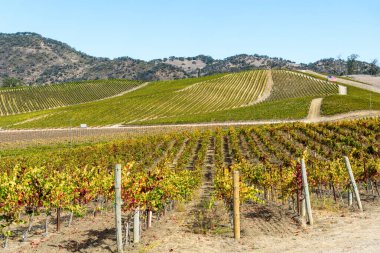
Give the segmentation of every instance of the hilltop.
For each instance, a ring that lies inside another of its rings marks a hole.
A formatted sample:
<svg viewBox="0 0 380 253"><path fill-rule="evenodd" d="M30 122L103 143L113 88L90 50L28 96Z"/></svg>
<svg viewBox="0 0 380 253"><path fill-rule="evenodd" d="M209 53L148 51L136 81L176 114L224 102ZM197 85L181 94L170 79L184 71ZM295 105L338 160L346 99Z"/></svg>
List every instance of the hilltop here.
<svg viewBox="0 0 380 253"><path fill-rule="evenodd" d="M90 56L73 48L67 44L59 41L44 37L36 33L27 33L22 33L8 34L0 33L0 80L7 76L18 78L25 84L44 83L56 83L72 81L120 78L132 80L143 80L147 81L180 79L185 78L209 75L224 72L234 72L254 68L285 67L289 68L298 66L295 63L281 58L271 58L267 56L253 55L245 55L245 54L229 57L223 60L216 60L209 56L200 55L193 57L176 57L172 56L168 58L146 61L124 57L112 59Z"/></svg>
<svg viewBox="0 0 380 253"><path fill-rule="evenodd" d="M254 55L242 54L229 57L219 60L209 56L201 55L190 57L171 57L146 61L124 57L112 59L91 56L77 50L65 43L52 39L44 37L36 33L25 32L10 34L0 33L0 85L5 77L13 77L28 85L35 84L57 83L82 80L90 80L119 78L133 80L153 81L158 80L170 80L209 75L228 72L236 72L244 70L257 69L280 68L292 69L307 68L324 73L337 72L333 68L339 66L340 72L346 73L346 61L342 60L337 61L326 59L308 64L298 64L286 59L255 54ZM363 62L359 62L356 74L367 74L370 64Z"/></svg>

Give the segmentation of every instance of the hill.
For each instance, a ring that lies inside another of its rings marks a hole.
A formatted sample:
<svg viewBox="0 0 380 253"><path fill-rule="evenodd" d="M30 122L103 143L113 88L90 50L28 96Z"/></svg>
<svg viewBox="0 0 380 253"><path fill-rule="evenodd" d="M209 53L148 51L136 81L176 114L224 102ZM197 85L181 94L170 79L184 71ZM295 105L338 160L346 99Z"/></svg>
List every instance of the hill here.
<svg viewBox="0 0 380 253"><path fill-rule="evenodd" d="M227 58L223 60L216 60L211 57L202 55L191 57L172 57L147 61L139 60L128 57L122 57L113 59L93 57L76 50L68 45L59 41L43 37L37 33L22 33L8 34L0 33L0 86L5 77L13 77L19 79L25 84L46 83L58 83L71 81L122 78L126 79L151 81L158 80L169 80L209 75L226 72L233 72L255 68L281 67L285 67L289 68L298 66L295 63L281 58L271 58L267 56L253 55L238 55Z"/></svg>
<svg viewBox="0 0 380 253"><path fill-rule="evenodd" d="M228 72L236 72L245 70L258 69L281 68L290 69L309 68L318 72L340 74L347 73L347 62L343 60L325 59L309 64L298 64L286 59L255 54L254 55L242 54L220 59L214 59L210 56L200 55L192 57L178 57L172 56L168 58L146 61L124 57L112 59L90 56L73 48L65 43L42 36L38 34L25 32L10 34L0 33L0 86L7 77L16 78L26 85L58 83L82 80L113 79L118 78L133 80L153 81L158 80L169 80L210 75ZM371 68L371 64L357 61L355 74L368 73Z"/></svg>
<svg viewBox="0 0 380 253"><path fill-rule="evenodd" d="M379 73L380 69L377 65L377 61L370 63L363 61L356 60L356 56L354 55L349 57L354 57L350 68L349 58L348 60L330 58L322 59L312 63L306 64L300 64L301 68L305 69L309 69L317 72L342 76L348 74L356 74L375 75Z"/></svg>
<svg viewBox="0 0 380 253"><path fill-rule="evenodd" d="M4 34L0 34L0 80L8 76L20 79L26 84L43 83L53 83L82 80L91 80L116 78L148 80L173 79L183 78L187 75L181 69L165 64L156 64L153 62L147 62L126 57L119 58L112 60L105 58L101 58L93 57L78 51L66 44L55 40L43 37L35 33L26 33Z"/></svg>
<svg viewBox="0 0 380 253"><path fill-rule="evenodd" d="M5 116L0 117L0 128L29 128L77 126L82 123L86 123L90 126L98 126L128 124L144 124L198 122L237 120L280 119L297 119L306 117L312 99L319 97L328 97L339 92L336 84L322 80L297 72L278 70L254 70L230 74L222 74L198 78L153 82L137 90L112 98L53 109L36 111L22 114ZM374 94L373 99L374 110L379 106L376 101ZM330 112L335 105L330 103L326 110ZM16 103L15 108L21 107Z"/></svg>

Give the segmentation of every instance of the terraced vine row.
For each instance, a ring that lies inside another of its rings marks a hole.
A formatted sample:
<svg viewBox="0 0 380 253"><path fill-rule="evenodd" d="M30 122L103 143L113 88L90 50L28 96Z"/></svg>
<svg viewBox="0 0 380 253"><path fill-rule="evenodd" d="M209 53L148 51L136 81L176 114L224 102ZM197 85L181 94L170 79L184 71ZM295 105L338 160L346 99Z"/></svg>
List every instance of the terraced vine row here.
<svg viewBox="0 0 380 253"><path fill-rule="evenodd" d="M272 76L274 84L271 95L269 96L268 101L284 99L288 98L305 97L321 97L329 95L338 94L338 86L334 83L317 79L301 73L291 71L283 70L272 70Z"/></svg>
<svg viewBox="0 0 380 253"><path fill-rule="evenodd" d="M257 70L237 73L192 79L169 81L154 82L147 86L137 91L119 97L97 102L72 106L68 108L54 110L50 113L43 113L43 117L36 117L30 122L18 122L16 127L22 127L25 125L37 125L42 124L46 126L53 126L66 121L66 125L71 118L77 124L78 119L90 125L95 125L94 120L103 124L109 122L116 124L124 123L133 123L162 118L179 117L185 115L194 115L246 106L253 104L262 96L267 84L269 72L265 70ZM12 98L3 99L7 102L10 101L10 105L6 104L3 114L11 114L20 111L26 112L30 110L38 109L34 101L32 106L21 109L24 104L19 101L15 104L11 103ZM44 109L56 106L61 106L62 102L56 94L51 100L44 99L40 103L40 109ZM34 96L31 92L25 91L26 96ZM64 102L65 96L61 96Z"/></svg>
<svg viewBox="0 0 380 253"><path fill-rule="evenodd" d="M283 70L252 70L243 72L179 80L154 82L136 91L106 100L89 103L83 103L105 97L119 92L123 89L128 90L128 85L138 85L134 83L114 84L109 87L105 81L97 81L72 85L52 86L11 91L0 93L0 116L64 106L64 105L82 103L77 105L40 112L36 114L26 114L21 117L5 116L0 117L0 125L4 128L46 128L78 125L84 122L91 126L95 126L115 124L137 124L147 122L173 122L192 119L204 120L202 115L215 114L219 111L226 111L229 115L230 110L253 105L252 111L259 107L258 112L267 109L263 106L254 104L265 102L271 102L284 99L297 98L323 97L338 93L338 88L336 84L310 77L301 73ZM117 90L110 92L111 87L119 87ZM217 116L209 120L219 120ZM241 108L235 112L239 115ZM58 87L63 87L60 91Z"/></svg>
<svg viewBox="0 0 380 253"><path fill-rule="evenodd" d="M126 164L123 168L123 209L126 214L131 213L138 207L142 210L152 210L161 213L173 200L186 201L190 199L193 191L201 185L203 174L212 174L213 187L205 187L212 190L213 196L223 199L230 206L232 198L232 172L238 169L241 173L241 200L265 201L285 204L289 203L299 211L299 196L301 189L299 182L299 163L297 158L306 157L310 187L313 198L325 198L332 195L336 203L350 187L348 177L341 155L349 155L355 177L361 189L379 194L378 183L380 179L380 119L370 119L337 123L309 124L298 123L269 126L216 129L151 136L139 137L86 147L41 152L36 154L2 157L0 161L0 225L5 236L10 236L11 226L23 220L27 221L30 215L44 213L46 217L51 217L54 211L63 210L82 215L90 208L101 209L105 202L112 201L113 165L120 162Z"/></svg>
<svg viewBox="0 0 380 253"><path fill-rule="evenodd" d="M175 116L198 114L202 113L222 110L244 106L254 103L263 93L267 83L268 71L250 71L226 75L222 77L195 83L180 90L173 92L162 101L160 95L155 96L158 98L151 97L150 101L142 101L135 109L131 116L136 117L135 121Z"/></svg>
<svg viewBox="0 0 380 253"><path fill-rule="evenodd" d="M115 79L113 80L105 80L89 81L43 86L36 86L13 89L0 89L0 116L6 115L10 115L28 112L59 107L93 101L113 96L131 89L138 86L142 82L138 81L121 80Z"/></svg>

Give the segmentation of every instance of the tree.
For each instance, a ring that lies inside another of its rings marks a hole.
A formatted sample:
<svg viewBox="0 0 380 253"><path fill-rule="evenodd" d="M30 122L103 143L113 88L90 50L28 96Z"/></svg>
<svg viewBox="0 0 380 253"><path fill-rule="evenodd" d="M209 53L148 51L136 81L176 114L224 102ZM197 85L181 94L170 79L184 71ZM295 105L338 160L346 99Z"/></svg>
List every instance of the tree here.
<svg viewBox="0 0 380 253"><path fill-rule="evenodd" d="M342 61L343 63L341 55L338 55L335 62L336 62L335 66L337 74L341 76L342 74L343 76L344 72L342 68Z"/></svg>
<svg viewBox="0 0 380 253"><path fill-rule="evenodd" d="M351 54L347 59L347 74L349 75L354 74L354 71L355 73L357 62L356 64L356 59L359 58L359 55L355 54Z"/></svg>
<svg viewBox="0 0 380 253"><path fill-rule="evenodd" d="M14 87L21 86L23 84L21 80L13 77L7 77L3 79L3 87Z"/></svg>
<svg viewBox="0 0 380 253"><path fill-rule="evenodd" d="M378 61L379 60L375 59L370 63L370 68L369 73L372 75L377 75L379 71L379 67L377 65Z"/></svg>

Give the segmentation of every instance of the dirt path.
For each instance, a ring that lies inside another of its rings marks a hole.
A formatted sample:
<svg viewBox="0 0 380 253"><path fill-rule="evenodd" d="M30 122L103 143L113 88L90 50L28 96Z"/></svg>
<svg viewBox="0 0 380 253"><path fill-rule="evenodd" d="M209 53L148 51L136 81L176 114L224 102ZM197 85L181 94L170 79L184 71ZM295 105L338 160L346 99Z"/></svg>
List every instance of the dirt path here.
<svg viewBox="0 0 380 253"><path fill-rule="evenodd" d="M337 82L338 82L356 87L367 90L372 91L378 93L380 93L380 87L373 86L365 84L358 82L353 81L337 77ZM317 76L322 77L327 79L327 76L326 76L310 70L304 70L301 72L309 73Z"/></svg>
<svg viewBox="0 0 380 253"><path fill-rule="evenodd" d="M151 125L141 126L97 127L90 127L82 129L78 128L55 128L33 129L5 130L0 130L0 138L2 134L20 133L27 135L31 133L46 132L69 133L73 131L81 131L82 135L86 135L86 132L91 132L91 135L94 135L96 131L104 133L108 131L123 132L121 131L130 132L147 131L157 129L182 129L191 128L214 127L224 127L235 126L254 125L277 124L284 123L307 122L307 119L283 120L269 120L255 120L241 121L221 122L199 123L173 124L165 124ZM319 118L318 122L325 122L338 120L345 119L353 119L367 117L371 117L380 116L380 110L359 110L361 111L356 111L328 116L324 116Z"/></svg>
<svg viewBox="0 0 380 253"><path fill-rule="evenodd" d="M213 182L213 176L215 149L215 138L210 138L210 143L207 149L202 173L203 177L202 184L193 201L186 205L178 205L176 211L172 213L157 224L155 228L148 230L143 236L143 243L131 251L134 252L181 252L185 253L198 252L208 252L212 253L227 252L245 252L249 249L241 246L230 237L221 236L210 234L209 231L213 229L219 231L226 231L230 233L229 217L223 202L219 201L213 202L212 197L214 189Z"/></svg>
<svg viewBox="0 0 380 253"><path fill-rule="evenodd" d="M317 99L313 99L310 106L308 115L306 119L310 121L316 120L320 118L320 110L322 103L323 98L315 98Z"/></svg>
<svg viewBox="0 0 380 253"><path fill-rule="evenodd" d="M270 205L244 204L241 211L242 239L238 242L234 242L232 230L227 230L217 234L196 234L184 228L190 213L173 213L171 219L165 222L164 227L158 224L156 229L146 232L144 243L134 252L182 252L186 253L209 252L225 253L230 252L258 252L262 253L273 252L310 252L314 253L325 252L341 252L348 253L361 252L376 253L380 246L380 204L377 200L376 204L365 202L366 211L362 214L357 212L343 211L330 213L325 211L314 210L316 222L313 227L301 228L282 210Z"/></svg>
<svg viewBox="0 0 380 253"><path fill-rule="evenodd" d="M257 247L255 252L342 252L346 253L361 252L365 252L372 253L379 252L380 244L380 210L379 203L375 206L368 206L367 202L367 211L362 214L356 213L329 214L327 213L315 212L319 215L314 227L303 232L297 233L285 239L277 237L269 236L261 240L257 240Z"/></svg>
<svg viewBox="0 0 380 253"><path fill-rule="evenodd" d="M343 120L356 119L370 117L380 117L380 110L363 110L329 116L323 116L315 118L311 120L307 118L296 120L268 120L248 121L226 122L202 123L167 125L133 126L107 127L75 128L47 129L6 130L0 130L0 147L11 148L16 145L18 147L23 147L37 145L41 144L66 143L73 141L76 143L88 141L111 140L115 138L131 134L156 134L177 131L190 131L197 128L205 128L239 126L249 126L301 122L307 123L324 122L329 122Z"/></svg>
<svg viewBox="0 0 380 253"><path fill-rule="evenodd" d="M263 92L259 98L255 101L249 104L250 105L252 105L265 101L271 94L272 89L274 84L273 83L272 74L271 70L268 70L268 75L267 73L268 79L268 80L265 88Z"/></svg>
<svg viewBox="0 0 380 253"><path fill-rule="evenodd" d="M92 101L90 102L100 101L112 98L118 97L126 94L137 90L143 88L147 86L150 82L146 82L138 86L133 88L117 94L109 97L107 97L100 99Z"/></svg>
<svg viewBox="0 0 380 253"><path fill-rule="evenodd" d="M372 85L380 88L380 76L363 75L363 74L361 75L352 75L348 76L349 78L354 79L354 81L364 82L364 83Z"/></svg>

